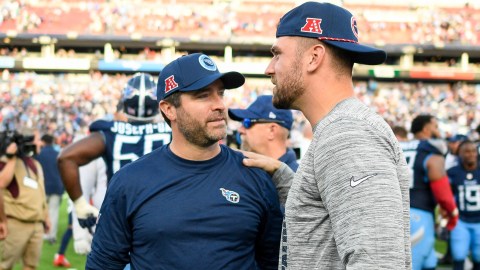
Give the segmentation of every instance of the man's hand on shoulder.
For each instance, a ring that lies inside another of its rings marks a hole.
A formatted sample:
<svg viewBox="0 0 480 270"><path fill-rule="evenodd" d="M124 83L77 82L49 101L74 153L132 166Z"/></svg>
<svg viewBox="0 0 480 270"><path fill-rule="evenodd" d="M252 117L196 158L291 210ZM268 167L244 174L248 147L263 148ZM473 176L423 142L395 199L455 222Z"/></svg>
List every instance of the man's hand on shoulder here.
<svg viewBox="0 0 480 270"><path fill-rule="evenodd" d="M239 151L247 158L243 159L243 164L248 167L255 167L260 168L267 172L268 174L273 175L280 167L282 162L276 159L263 155L251 152L240 150Z"/></svg>

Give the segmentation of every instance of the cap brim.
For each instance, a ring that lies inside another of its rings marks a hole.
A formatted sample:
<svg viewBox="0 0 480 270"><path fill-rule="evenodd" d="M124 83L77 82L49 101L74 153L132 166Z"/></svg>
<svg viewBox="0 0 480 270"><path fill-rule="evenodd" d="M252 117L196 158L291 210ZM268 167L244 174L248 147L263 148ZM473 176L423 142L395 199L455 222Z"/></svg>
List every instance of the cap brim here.
<svg viewBox="0 0 480 270"><path fill-rule="evenodd" d="M351 53L352 59L355 63L370 65L376 65L384 63L386 59L387 55L385 51L372 47L355 43L338 41L328 40L321 40L324 42L336 47L347 51Z"/></svg>
<svg viewBox="0 0 480 270"><path fill-rule="evenodd" d="M243 85L245 81L245 77L239 72L231 71L233 72L219 73L213 74L209 76L203 78L184 88L178 91L190 91L202 89L206 87L215 81L221 79L224 85L224 89L230 89L237 88Z"/></svg>
<svg viewBox="0 0 480 270"><path fill-rule="evenodd" d="M246 118L254 118L254 119L258 118L258 116L251 112L245 109L228 109L228 114L231 119L237 121L241 121Z"/></svg>

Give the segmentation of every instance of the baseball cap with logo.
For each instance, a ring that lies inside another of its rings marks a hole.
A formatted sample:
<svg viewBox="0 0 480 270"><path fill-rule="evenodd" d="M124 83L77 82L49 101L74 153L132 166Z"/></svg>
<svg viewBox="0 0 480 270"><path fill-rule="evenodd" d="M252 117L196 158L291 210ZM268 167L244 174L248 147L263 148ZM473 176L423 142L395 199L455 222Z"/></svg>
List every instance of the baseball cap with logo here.
<svg viewBox="0 0 480 270"><path fill-rule="evenodd" d="M359 34L356 19L350 12L343 8L329 3L310 2L306 2L288 12L281 18L277 28L276 37L289 36L298 36L312 38L316 38L328 44L349 52L354 62L363 64L374 65L383 63L386 59L386 53L382 50L364 45L359 44L358 40Z"/></svg>
<svg viewBox="0 0 480 270"><path fill-rule="evenodd" d="M215 63L211 58L204 54L198 53L188 55L181 56L164 67L159 76L157 87L157 97L158 101L162 100L177 91L183 92L200 90L206 87L218 79L221 79L224 85L225 89L230 89L237 88L243 85L245 81L244 75L233 71L232 72L220 73Z"/></svg>
<svg viewBox="0 0 480 270"><path fill-rule="evenodd" d="M292 111L283 109L278 109L273 106L272 99L272 95L262 95L257 98L247 109L229 109L228 111L229 117L233 120L238 121L242 121L247 118L252 119L259 119L279 121L279 124L286 128L290 130L292 126L293 120Z"/></svg>

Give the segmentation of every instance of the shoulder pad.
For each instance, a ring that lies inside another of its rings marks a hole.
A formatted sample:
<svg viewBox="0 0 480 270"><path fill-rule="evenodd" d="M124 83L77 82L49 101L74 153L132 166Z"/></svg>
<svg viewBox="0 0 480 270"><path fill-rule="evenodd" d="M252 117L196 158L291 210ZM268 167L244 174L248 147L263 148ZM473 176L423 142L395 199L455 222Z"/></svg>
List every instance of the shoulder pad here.
<svg viewBox="0 0 480 270"><path fill-rule="evenodd" d="M109 121L101 120L97 120L91 124L89 128L90 132L95 132L105 130L107 130L111 128L113 122Z"/></svg>
<svg viewBox="0 0 480 270"><path fill-rule="evenodd" d="M438 154L444 156L448 153L448 149L447 145L445 141L440 139L428 139L430 140L423 141L419 144L418 149L422 151L430 152L436 154Z"/></svg>

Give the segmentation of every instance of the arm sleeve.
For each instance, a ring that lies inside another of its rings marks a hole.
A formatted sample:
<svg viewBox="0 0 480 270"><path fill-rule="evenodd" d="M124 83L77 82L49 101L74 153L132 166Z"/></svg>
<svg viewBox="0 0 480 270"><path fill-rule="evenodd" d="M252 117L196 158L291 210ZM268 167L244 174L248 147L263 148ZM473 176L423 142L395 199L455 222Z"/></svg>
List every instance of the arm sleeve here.
<svg viewBox="0 0 480 270"><path fill-rule="evenodd" d="M124 267L129 261L129 255L132 237L131 229L128 223L127 209L127 203L124 189L129 188L120 182L121 174L117 174L112 179L111 184L108 190L101 208L95 233L92 244L91 252L88 256L86 265L86 269L103 269L107 270L112 269L124 269Z"/></svg>
<svg viewBox="0 0 480 270"><path fill-rule="evenodd" d="M315 155L315 176L321 197L325 204L328 211L339 256L348 269L398 269L399 265L404 265L406 260L405 247L405 234L403 212L407 210L402 202L402 195L397 168L398 154L392 144L391 138L367 124L352 121L348 123L340 122L337 127L327 128L320 141L315 147L315 153L329 153L324 155Z"/></svg>
<svg viewBox="0 0 480 270"><path fill-rule="evenodd" d="M282 162L281 167L273 174L272 179L276 187L276 188L281 205L285 205L286 199L294 177L294 173L288 165Z"/></svg>
<svg viewBox="0 0 480 270"><path fill-rule="evenodd" d="M256 242L256 259L259 269L278 269L279 257L279 251L283 216L276 191L274 186L270 179L266 179L265 185L262 189L265 200L265 205L266 209Z"/></svg>

